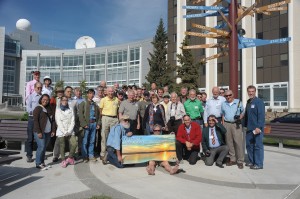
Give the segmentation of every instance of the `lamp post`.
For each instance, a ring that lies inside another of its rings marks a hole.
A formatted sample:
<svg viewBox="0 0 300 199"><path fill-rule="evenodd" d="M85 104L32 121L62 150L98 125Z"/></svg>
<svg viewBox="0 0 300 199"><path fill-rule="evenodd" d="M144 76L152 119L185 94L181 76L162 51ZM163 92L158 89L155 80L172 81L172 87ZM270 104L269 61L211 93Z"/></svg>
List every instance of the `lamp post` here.
<svg viewBox="0 0 300 199"><path fill-rule="evenodd" d="M242 101L243 97L242 99L243 95L242 95L243 93L243 82L242 73L243 75L242 71L243 65L242 53L242 49L239 50L240 62L240 98ZM238 30L238 33L240 37L243 37L246 33L244 29L242 28Z"/></svg>

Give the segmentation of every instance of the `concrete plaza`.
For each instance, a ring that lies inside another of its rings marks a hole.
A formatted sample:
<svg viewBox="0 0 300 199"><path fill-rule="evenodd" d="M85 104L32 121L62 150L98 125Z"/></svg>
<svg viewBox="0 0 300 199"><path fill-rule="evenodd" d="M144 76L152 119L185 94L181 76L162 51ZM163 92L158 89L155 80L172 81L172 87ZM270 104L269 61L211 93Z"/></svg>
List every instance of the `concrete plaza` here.
<svg viewBox="0 0 300 199"><path fill-rule="evenodd" d="M114 198L139 198L144 199L149 198L218 198L227 199L241 198L248 199L261 198L282 199L286 198L291 199L300 199L300 154L298 149L280 149L276 147L265 146L265 164L263 170L252 170L247 167L241 170L236 166L226 167L222 169L215 166L209 167L205 166L202 160L198 161L196 165L192 166L185 162L179 166L186 172L172 176L166 173L161 167L157 168L155 177L147 175L144 165L135 166L122 169L118 169L110 165L104 165L99 161L95 163L84 163L80 161L74 166L69 166L65 169L61 168L59 164L53 164L52 167L45 171L40 171L34 167L35 163L27 163L25 157L8 165L0 166L0 198L7 199L13 199L20 198L25 199L44 198L89 198L93 196L105 195ZM49 157L46 163L50 163L53 159Z"/></svg>

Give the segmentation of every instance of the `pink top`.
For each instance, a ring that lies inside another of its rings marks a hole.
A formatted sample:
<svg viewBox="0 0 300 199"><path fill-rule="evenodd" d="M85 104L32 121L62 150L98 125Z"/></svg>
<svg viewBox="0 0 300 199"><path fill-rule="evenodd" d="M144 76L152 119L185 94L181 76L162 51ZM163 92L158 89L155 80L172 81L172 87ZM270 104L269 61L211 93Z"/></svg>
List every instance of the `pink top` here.
<svg viewBox="0 0 300 199"><path fill-rule="evenodd" d="M26 102L30 94L32 94L34 91L34 86L37 81L34 79L31 81L27 82L26 89L25 98L25 100Z"/></svg>

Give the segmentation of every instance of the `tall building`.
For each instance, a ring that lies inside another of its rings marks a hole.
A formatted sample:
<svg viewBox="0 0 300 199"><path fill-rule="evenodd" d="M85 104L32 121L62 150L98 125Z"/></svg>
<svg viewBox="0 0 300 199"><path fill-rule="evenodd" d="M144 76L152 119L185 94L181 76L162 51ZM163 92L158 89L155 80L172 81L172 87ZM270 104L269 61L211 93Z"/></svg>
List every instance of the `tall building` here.
<svg viewBox="0 0 300 199"><path fill-rule="evenodd" d="M240 53L239 70L242 66L242 73L239 77L239 82L242 78L242 99L245 103L247 97L246 89L248 85L255 85L258 89L258 96L265 101L266 108L270 108L274 110L282 110L287 108L291 111L300 111L300 104L295 102L300 96L298 90L300 87L300 68L296 66L300 59L299 53L300 40L297 36L300 32L300 27L296 24L297 18L296 12L300 7L300 1L292 1L288 5L288 11L272 12L272 15L255 14L253 17L249 16L244 17L238 25L238 29L244 29L246 33L243 37L262 39L276 39L280 38L291 37L291 42L283 44L275 44L252 48L243 49ZM199 11L184 10L182 6L189 5L193 5L191 0L168 0L168 35L169 39L168 52L168 60L173 64L178 64L175 55L181 53L180 47L182 41L185 36L184 32L189 31L200 32L200 30L191 27L191 23L196 23L210 27L214 27L220 24L222 21L221 17L212 17L188 19L182 17L187 14L200 13ZM199 67L199 78L200 90L204 90L210 95L212 86L217 86L229 89L229 57L223 57L217 59L211 60ZM215 48L192 50L197 62L202 58L212 56L220 51ZM217 39L189 37L190 45L202 44L217 43ZM252 0L239 0L242 6L249 7L256 1ZM266 0L259 3L256 7L278 2L282 0ZM206 0L200 5L212 5L216 0ZM227 6L226 0L220 6Z"/></svg>
<svg viewBox="0 0 300 199"><path fill-rule="evenodd" d="M53 84L60 80L64 81L64 85L79 86L79 82L85 80L89 88L96 88L102 80L107 81L107 85L113 85L116 81L120 84L135 85L141 86L146 81L145 77L149 71L149 67L147 59L153 48L151 44L153 38L119 45L101 47L97 47L74 49L59 49L39 44L39 34L31 31L31 23L25 19L20 19L16 25L16 31L6 35L4 27L0 27L0 82L4 82L0 86L0 100L3 102L8 101L9 105L24 104L26 82L32 80L32 71L39 70L41 73L41 82L44 76L50 76Z"/></svg>

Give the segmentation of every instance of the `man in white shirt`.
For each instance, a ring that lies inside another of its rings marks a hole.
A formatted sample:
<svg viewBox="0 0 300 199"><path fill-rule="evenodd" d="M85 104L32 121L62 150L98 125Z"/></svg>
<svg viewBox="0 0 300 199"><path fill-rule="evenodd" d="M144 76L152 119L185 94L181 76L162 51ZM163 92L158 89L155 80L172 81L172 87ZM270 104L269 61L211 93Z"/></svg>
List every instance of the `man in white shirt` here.
<svg viewBox="0 0 300 199"><path fill-rule="evenodd" d="M218 87L213 87L212 92L213 96L206 102L206 104L204 112L204 123L206 128L208 125L207 120L209 115L215 115L219 123L220 122L221 124L222 118L222 114L221 109L222 103L226 101L227 100L223 97L219 95L220 92Z"/></svg>

